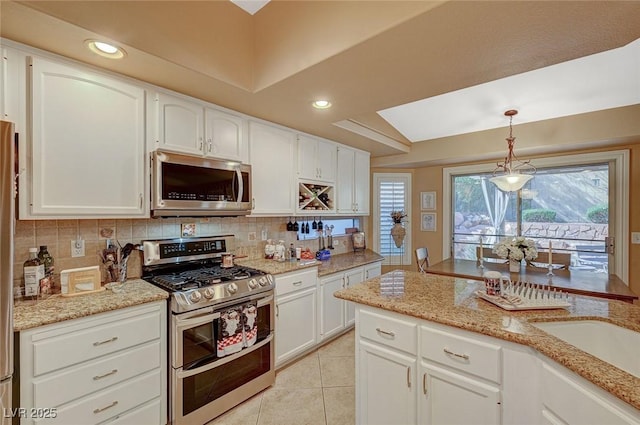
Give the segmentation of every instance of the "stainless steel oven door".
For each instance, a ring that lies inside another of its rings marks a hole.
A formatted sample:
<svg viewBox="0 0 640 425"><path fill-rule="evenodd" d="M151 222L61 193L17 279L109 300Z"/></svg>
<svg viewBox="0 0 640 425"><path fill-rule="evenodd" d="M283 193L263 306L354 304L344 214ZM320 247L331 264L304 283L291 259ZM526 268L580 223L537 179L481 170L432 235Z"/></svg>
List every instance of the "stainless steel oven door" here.
<svg viewBox="0 0 640 425"><path fill-rule="evenodd" d="M255 295L259 335L255 344L236 353L218 358L215 353L216 341L215 329L221 308L207 308L194 312L172 316L172 349L170 393L170 412L172 425L184 424L205 423L271 385L275 382L274 355L274 301L273 294L271 290L266 297L264 293ZM252 299L244 298L243 304Z"/></svg>
<svg viewBox="0 0 640 425"><path fill-rule="evenodd" d="M256 319L257 329L257 343L269 336L274 331L274 320L273 291L268 291L228 303L221 306L209 307L172 316L170 340L171 350L171 365L174 369L181 368L193 368L203 364L218 360L216 352L217 328L217 321L220 317L220 311L235 306L254 301L257 305L257 315Z"/></svg>

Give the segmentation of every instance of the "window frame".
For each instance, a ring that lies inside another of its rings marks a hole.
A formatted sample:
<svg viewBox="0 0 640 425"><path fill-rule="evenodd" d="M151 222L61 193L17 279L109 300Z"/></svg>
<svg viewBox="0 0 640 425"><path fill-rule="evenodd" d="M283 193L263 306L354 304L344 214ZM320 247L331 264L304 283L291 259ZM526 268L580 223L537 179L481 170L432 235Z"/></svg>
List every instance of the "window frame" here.
<svg viewBox="0 0 640 425"><path fill-rule="evenodd" d="M609 193L609 210L613 227L610 232L615 238L614 273L618 275L624 282L628 282L629 222L629 149L623 150L608 151L539 158L532 158L532 163L541 168L548 167L579 165L600 162L610 162ZM447 167L443 168L443 215L442 219L443 231L443 259L450 258L452 246L451 242L452 232L452 205L453 199L451 195L452 183L452 177L456 175L492 172L495 168L495 163L484 163L480 164Z"/></svg>
<svg viewBox="0 0 640 425"><path fill-rule="evenodd" d="M411 218L411 208L412 192L411 194L412 173L379 173L373 173L373 210L372 215L373 221L372 225L373 233L373 250L384 256L383 265L412 265L412 248L411 237L412 233ZM380 198L379 194L381 181L389 180L390 179L402 179L406 181L405 194L405 211L408 215L404 222L404 226L406 230L406 235L404 241L404 251L402 257L397 256L389 257L382 253L380 243L381 239L380 234ZM397 259L401 260L398 263Z"/></svg>

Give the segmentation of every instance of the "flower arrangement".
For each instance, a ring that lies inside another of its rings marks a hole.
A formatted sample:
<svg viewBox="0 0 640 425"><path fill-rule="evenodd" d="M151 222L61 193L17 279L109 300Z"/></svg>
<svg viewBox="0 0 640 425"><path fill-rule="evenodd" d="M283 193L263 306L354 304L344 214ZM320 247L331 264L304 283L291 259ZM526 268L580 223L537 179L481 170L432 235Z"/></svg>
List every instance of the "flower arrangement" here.
<svg viewBox="0 0 640 425"><path fill-rule="evenodd" d="M394 223L401 223L406 216L407 218L407 214L403 211L405 210L399 210L395 211L392 211L390 215Z"/></svg>
<svg viewBox="0 0 640 425"><path fill-rule="evenodd" d="M521 261L522 259L529 260L533 260L537 258L538 252L535 246L535 241L519 236L514 238L501 241L495 245L492 251L499 256L506 259L517 261Z"/></svg>

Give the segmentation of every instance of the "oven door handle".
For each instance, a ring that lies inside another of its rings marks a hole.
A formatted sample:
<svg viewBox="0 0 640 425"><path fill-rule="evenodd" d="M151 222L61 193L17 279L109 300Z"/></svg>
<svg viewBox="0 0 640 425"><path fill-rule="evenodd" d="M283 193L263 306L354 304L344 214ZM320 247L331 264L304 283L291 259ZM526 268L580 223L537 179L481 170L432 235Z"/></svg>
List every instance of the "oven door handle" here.
<svg viewBox="0 0 640 425"><path fill-rule="evenodd" d="M176 323L177 330L181 331L186 328L186 329L209 323L216 319L220 318L220 311L215 313L208 313L185 319L183 319L178 317Z"/></svg>
<svg viewBox="0 0 640 425"><path fill-rule="evenodd" d="M192 370L185 370L181 368L176 372L178 379L182 379L205 372L214 368L235 360L272 342L273 338L273 332L271 332L268 337L250 347L243 349L239 352L233 354L222 358Z"/></svg>

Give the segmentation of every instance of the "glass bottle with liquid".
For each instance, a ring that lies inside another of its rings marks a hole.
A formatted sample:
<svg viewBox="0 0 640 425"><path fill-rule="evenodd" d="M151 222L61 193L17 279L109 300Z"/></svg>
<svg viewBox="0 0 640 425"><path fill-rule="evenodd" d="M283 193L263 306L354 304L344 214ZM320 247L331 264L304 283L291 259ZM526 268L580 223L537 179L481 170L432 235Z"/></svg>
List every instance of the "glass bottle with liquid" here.
<svg viewBox="0 0 640 425"><path fill-rule="evenodd" d="M39 293L40 282L44 277L44 266L38 258L38 248L29 248L29 258L23 263L23 271L25 286L25 290L24 294L26 298L36 299Z"/></svg>
<svg viewBox="0 0 640 425"><path fill-rule="evenodd" d="M49 253L46 245L41 245L38 254L38 258L44 267L44 272L45 276L40 282L40 293L43 295L51 294L55 285L54 282L53 272L54 270L54 261L53 257Z"/></svg>

